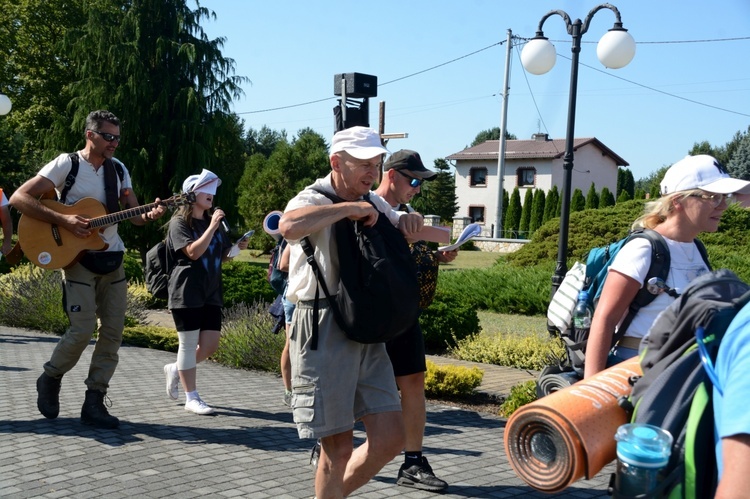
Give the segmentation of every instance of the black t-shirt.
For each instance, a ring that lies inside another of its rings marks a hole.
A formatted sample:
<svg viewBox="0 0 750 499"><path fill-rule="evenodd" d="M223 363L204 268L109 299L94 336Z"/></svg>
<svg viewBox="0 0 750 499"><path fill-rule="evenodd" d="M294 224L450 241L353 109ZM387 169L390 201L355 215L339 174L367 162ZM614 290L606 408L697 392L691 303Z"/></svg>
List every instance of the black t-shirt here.
<svg viewBox="0 0 750 499"><path fill-rule="evenodd" d="M170 221L168 234L168 238L176 254L176 265L170 276L169 285L169 300L168 305L169 309L184 308L197 308L206 305L223 306L221 265L223 257L231 246L231 241L221 228L216 231L208 247L201 257L196 260L192 260L181 250L199 238L207 229L209 225L209 220L192 218L192 229L181 216L175 214Z"/></svg>

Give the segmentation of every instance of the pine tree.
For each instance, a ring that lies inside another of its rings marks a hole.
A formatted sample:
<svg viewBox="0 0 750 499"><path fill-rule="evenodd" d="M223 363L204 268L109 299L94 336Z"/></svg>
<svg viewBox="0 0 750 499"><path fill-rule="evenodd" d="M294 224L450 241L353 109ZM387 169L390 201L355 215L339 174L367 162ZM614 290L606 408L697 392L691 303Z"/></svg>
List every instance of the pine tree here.
<svg viewBox="0 0 750 499"><path fill-rule="evenodd" d="M576 188L573 192L572 199L571 197L570 213L581 211L585 209L585 205L586 201L580 188Z"/></svg>
<svg viewBox="0 0 750 499"><path fill-rule="evenodd" d="M605 186L602 190L600 196L600 201L599 208L604 208L610 206L614 206L615 202L614 196L609 189Z"/></svg>
<svg viewBox="0 0 750 499"><path fill-rule="evenodd" d="M519 226L519 233L520 237L525 239L529 239L529 230L531 218L531 213L533 201L533 196L532 189L526 189L524 197L524 201L522 207L521 220Z"/></svg>
<svg viewBox="0 0 750 499"><path fill-rule="evenodd" d="M435 178L422 184L421 193L413 199L411 203L413 208L424 215L430 214L440 216L442 223L450 223L458 210L458 200L455 191L455 180L453 175L450 171L450 166L445 159L439 158L434 161L434 166L438 173Z"/></svg>
<svg viewBox="0 0 750 499"><path fill-rule="evenodd" d="M510 202L509 200L507 215L504 220L504 235L510 238L514 238L518 237L519 225L520 225L522 208L521 205L520 195L518 187L515 187L510 197Z"/></svg>
<svg viewBox="0 0 750 499"><path fill-rule="evenodd" d="M639 188L635 190L634 200L635 199L645 199L645 195L646 195L645 191L642 189Z"/></svg>
<svg viewBox="0 0 750 499"><path fill-rule="evenodd" d="M594 209L598 208L599 202L599 197L596 191L595 184L592 182L589 190L586 196L585 205L585 209Z"/></svg>
<svg viewBox="0 0 750 499"><path fill-rule="evenodd" d="M750 180L750 133L747 133L739 143L727 165L727 169L732 176L738 178L745 180Z"/></svg>
<svg viewBox="0 0 750 499"><path fill-rule="evenodd" d="M541 189L536 189L534 195L531 213L531 219L529 229L531 235L542 225L544 217L545 205L546 197L544 193Z"/></svg>
<svg viewBox="0 0 750 499"><path fill-rule="evenodd" d="M558 216L559 216L556 212L559 202L559 195L558 190L555 184L549 192L546 199L544 213L543 224L550 220Z"/></svg>
<svg viewBox="0 0 750 499"><path fill-rule="evenodd" d="M622 203L631 200L631 198L626 190L622 190L616 201L617 204Z"/></svg>

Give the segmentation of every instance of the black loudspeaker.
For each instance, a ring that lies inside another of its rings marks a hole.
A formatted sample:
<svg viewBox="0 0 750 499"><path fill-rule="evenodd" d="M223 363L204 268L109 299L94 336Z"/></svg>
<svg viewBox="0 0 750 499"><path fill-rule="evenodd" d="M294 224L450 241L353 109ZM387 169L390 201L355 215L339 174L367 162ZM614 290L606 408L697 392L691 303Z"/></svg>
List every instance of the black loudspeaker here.
<svg viewBox="0 0 750 499"><path fill-rule="evenodd" d="M334 128L335 132L355 126L360 126L369 127L369 106L368 99L365 98L359 105L359 107L354 107L346 106L346 121L343 120L341 104L333 108L334 118Z"/></svg>
<svg viewBox="0 0 750 499"><path fill-rule="evenodd" d="M377 76L369 75L358 73L347 73L345 74L338 74L334 75L334 95L342 96L342 80L345 80L345 89L346 97L359 98L377 97Z"/></svg>

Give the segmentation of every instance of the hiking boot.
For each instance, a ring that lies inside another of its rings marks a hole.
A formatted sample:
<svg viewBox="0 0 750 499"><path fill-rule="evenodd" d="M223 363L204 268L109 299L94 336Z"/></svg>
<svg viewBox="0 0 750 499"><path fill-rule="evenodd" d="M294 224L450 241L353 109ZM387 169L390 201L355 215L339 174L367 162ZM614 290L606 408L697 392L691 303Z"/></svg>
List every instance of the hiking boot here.
<svg viewBox="0 0 750 499"><path fill-rule="evenodd" d="M106 394L102 391L88 389L85 394L85 400L81 412L81 422L86 425L90 425L102 429L116 429L119 425L119 419L109 414L104 402Z"/></svg>
<svg viewBox="0 0 750 499"><path fill-rule="evenodd" d="M431 467L424 455L421 459L421 463L408 466L406 462L401 467L398 473L397 485L409 487L427 491L438 492L444 491L448 486L447 482L440 479L435 476Z"/></svg>
<svg viewBox="0 0 750 499"><path fill-rule="evenodd" d="M321 443L319 439L318 439L311 452L310 464L315 472L317 470L318 462L320 457L321 449Z"/></svg>
<svg viewBox="0 0 750 499"><path fill-rule="evenodd" d="M40 413L45 417L49 419L57 418L59 413L59 395L61 387L61 378L54 378L43 372L37 380L36 385L38 394L37 401L37 406Z"/></svg>
<svg viewBox="0 0 750 499"><path fill-rule="evenodd" d="M172 363L164 365L163 369L166 379L166 392L171 399L176 400L179 398L178 386L179 384L179 372L176 363Z"/></svg>

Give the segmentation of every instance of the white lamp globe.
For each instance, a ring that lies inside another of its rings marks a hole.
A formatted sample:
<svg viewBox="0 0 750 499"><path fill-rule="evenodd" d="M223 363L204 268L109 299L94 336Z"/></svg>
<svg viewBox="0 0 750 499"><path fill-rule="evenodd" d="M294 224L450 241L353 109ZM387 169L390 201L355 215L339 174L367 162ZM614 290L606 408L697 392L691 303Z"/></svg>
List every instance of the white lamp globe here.
<svg viewBox="0 0 750 499"><path fill-rule="evenodd" d="M0 94L0 115L7 115L10 111L12 107L12 104L8 96L4 95L5 94Z"/></svg>
<svg viewBox="0 0 750 499"><path fill-rule="evenodd" d="M600 61L605 67L613 69L618 69L623 67L630 63L635 54L636 48L636 44L632 36L625 30L614 29L609 31L602 37L597 46L597 56Z"/></svg>
<svg viewBox="0 0 750 499"><path fill-rule="evenodd" d="M556 51L554 45L545 38L534 38L525 45L521 53L521 60L522 64L527 71L535 75L541 75L550 71L555 64L556 60Z"/></svg>

